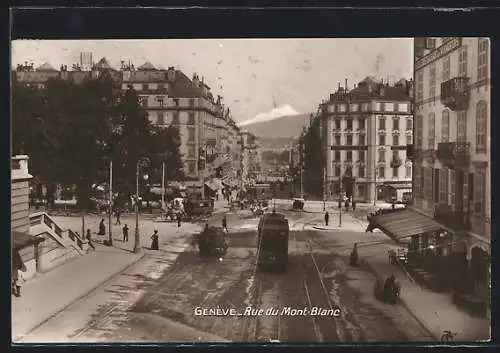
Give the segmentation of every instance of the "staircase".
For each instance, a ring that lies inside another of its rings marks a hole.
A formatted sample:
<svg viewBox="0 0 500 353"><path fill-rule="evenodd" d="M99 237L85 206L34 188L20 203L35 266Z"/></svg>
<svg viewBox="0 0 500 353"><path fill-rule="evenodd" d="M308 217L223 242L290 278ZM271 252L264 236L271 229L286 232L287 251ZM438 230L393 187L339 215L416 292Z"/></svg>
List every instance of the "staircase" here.
<svg viewBox="0 0 500 353"><path fill-rule="evenodd" d="M57 243L60 247L79 255L85 255L88 251L88 241L70 229L64 230L45 212L37 212L29 216L30 222L30 227L29 234L35 236L40 236L49 237Z"/></svg>

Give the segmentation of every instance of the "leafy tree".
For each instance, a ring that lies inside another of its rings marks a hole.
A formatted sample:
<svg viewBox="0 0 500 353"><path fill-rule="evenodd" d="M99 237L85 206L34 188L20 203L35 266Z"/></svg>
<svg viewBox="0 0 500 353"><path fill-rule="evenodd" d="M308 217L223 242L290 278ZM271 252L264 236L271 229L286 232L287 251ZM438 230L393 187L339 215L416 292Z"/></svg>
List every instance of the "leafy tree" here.
<svg viewBox="0 0 500 353"><path fill-rule="evenodd" d="M301 140L303 146L304 160L304 188L307 193L318 198L322 198L323 193L325 157L325 153L321 134L319 122L314 121L304 133Z"/></svg>

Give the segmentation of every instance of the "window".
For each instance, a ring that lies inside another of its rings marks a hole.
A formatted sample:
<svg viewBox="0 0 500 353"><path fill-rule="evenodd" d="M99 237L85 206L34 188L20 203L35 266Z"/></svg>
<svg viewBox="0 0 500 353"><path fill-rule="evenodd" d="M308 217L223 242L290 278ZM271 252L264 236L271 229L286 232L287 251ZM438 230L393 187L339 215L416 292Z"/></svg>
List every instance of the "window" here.
<svg viewBox="0 0 500 353"><path fill-rule="evenodd" d="M478 171L475 176L477 180L474 184L474 212L478 214L483 216L485 215L486 197L485 189L486 181L485 173L482 171Z"/></svg>
<svg viewBox="0 0 500 353"><path fill-rule="evenodd" d="M394 112L398 112L399 110L399 104L398 103L394 103Z"/></svg>
<svg viewBox="0 0 500 353"><path fill-rule="evenodd" d="M459 70L459 76L462 77L466 77L467 75L467 46L463 44L459 51L459 66L458 64Z"/></svg>
<svg viewBox="0 0 500 353"><path fill-rule="evenodd" d="M196 171L196 166L195 162L191 161L187 162L188 169L188 173L190 174L194 174Z"/></svg>
<svg viewBox="0 0 500 353"><path fill-rule="evenodd" d="M174 100L173 98L174 104L174 106L179 106L179 99L175 98Z"/></svg>
<svg viewBox="0 0 500 353"><path fill-rule="evenodd" d="M448 174L446 168L441 174L440 172L439 183L439 203L443 204L447 204L448 184Z"/></svg>
<svg viewBox="0 0 500 353"><path fill-rule="evenodd" d="M379 167L378 170L378 177L381 178L385 178L385 167Z"/></svg>
<svg viewBox="0 0 500 353"><path fill-rule="evenodd" d="M164 112L160 112L162 111L158 112L157 111L157 116L156 123L159 125L163 125L165 124L164 117Z"/></svg>
<svg viewBox="0 0 500 353"><path fill-rule="evenodd" d="M195 100L193 99L189 99L189 107L194 107L195 105Z"/></svg>
<svg viewBox="0 0 500 353"><path fill-rule="evenodd" d="M418 149L422 149L423 143L423 116L420 115L416 117L416 127L415 138L416 136L415 143L415 147Z"/></svg>
<svg viewBox="0 0 500 353"><path fill-rule="evenodd" d="M358 151L358 160L362 162L366 161L365 160L365 152L363 151Z"/></svg>
<svg viewBox="0 0 500 353"><path fill-rule="evenodd" d="M336 130L340 130L341 128L341 120L339 119L335 119L335 128Z"/></svg>
<svg viewBox="0 0 500 353"><path fill-rule="evenodd" d="M411 178L412 176L412 170L411 166L406 166L405 169L405 177L407 178Z"/></svg>
<svg viewBox="0 0 500 353"><path fill-rule="evenodd" d="M335 169L335 176L339 177L341 173L341 169L340 166L336 166Z"/></svg>
<svg viewBox="0 0 500 353"><path fill-rule="evenodd" d="M486 147L487 141L486 143L487 137L486 133L487 127L487 107L485 101L481 101L477 103L476 110L476 152L486 152L487 146Z"/></svg>
<svg viewBox="0 0 500 353"><path fill-rule="evenodd" d="M363 178L365 177L365 167L359 167L358 170L358 177Z"/></svg>
<svg viewBox="0 0 500 353"><path fill-rule="evenodd" d="M174 112L173 115L172 125L176 126L180 125L180 123L179 112Z"/></svg>
<svg viewBox="0 0 500 353"><path fill-rule="evenodd" d="M413 187L415 194L414 196L420 198L421 198L422 185L421 178L421 166L417 165L415 168L415 176L414 180Z"/></svg>
<svg viewBox="0 0 500 353"><path fill-rule="evenodd" d="M341 144L341 136L338 136L338 135L334 137L335 145L340 146Z"/></svg>
<svg viewBox="0 0 500 353"><path fill-rule="evenodd" d="M191 127L188 127L187 129L188 135L188 139L186 139L190 142L196 141L195 140L195 136L196 136L195 132L195 128Z"/></svg>
<svg viewBox="0 0 500 353"><path fill-rule="evenodd" d="M487 69L488 71L488 40L486 39L479 39L478 46L478 70L477 74L478 76L478 81L486 79L488 74Z"/></svg>
<svg viewBox="0 0 500 353"><path fill-rule="evenodd" d="M385 162L385 150L379 150L378 153L378 161L381 162Z"/></svg>
<svg viewBox="0 0 500 353"><path fill-rule="evenodd" d="M411 118L407 118L406 121L406 130L409 131L413 130L413 123Z"/></svg>
<svg viewBox="0 0 500 353"><path fill-rule="evenodd" d="M379 144L380 146L384 146L385 144L385 136L384 134L380 134L379 137Z"/></svg>
<svg viewBox="0 0 500 353"><path fill-rule="evenodd" d="M441 142L449 142L450 124L450 117L449 110L443 110L442 114L441 133Z"/></svg>
<svg viewBox="0 0 500 353"><path fill-rule="evenodd" d="M395 167L393 168L392 169L392 177L394 178L398 178L398 174L399 168Z"/></svg>
<svg viewBox="0 0 500 353"><path fill-rule="evenodd" d="M415 94L416 102L417 104L422 103L423 99L423 79L424 81L423 69L422 69L416 73L416 90Z"/></svg>
<svg viewBox="0 0 500 353"><path fill-rule="evenodd" d="M359 126L359 130L365 130L365 127L366 121L363 117L363 119L359 119L358 126Z"/></svg>
<svg viewBox="0 0 500 353"><path fill-rule="evenodd" d="M429 68L429 98L434 100L436 95L436 68L435 64L431 64Z"/></svg>
<svg viewBox="0 0 500 353"><path fill-rule="evenodd" d="M386 128L386 121L385 117L381 117L380 119L379 117L379 130L385 130Z"/></svg>
<svg viewBox="0 0 500 353"><path fill-rule="evenodd" d="M412 143L412 137L411 135L407 135L406 138L406 143L407 145L411 145Z"/></svg>
<svg viewBox="0 0 500 353"><path fill-rule="evenodd" d="M385 111L385 104L386 103L382 102L380 104L380 111Z"/></svg>
<svg viewBox="0 0 500 353"><path fill-rule="evenodd" d="M435 115L434 113L430 113L428 117L428 149L433 150L435 149Z"/></svg>
<svg viewBox="0 0 500 353"><path fill-rule="evenodd" d="M149 85L147 84L142 84L142 89L143 91L147 91L149 89Z"/></svg>
<svg viewBox="0 0 500 353"><path fill-rule="evenodd" d="M399 144L399 135L393 135L393 143L391 143L395 146L398 146Z"/></svg>
<svg viewBox="0 0 500 353"><path fill-rule="evenodd" d="M392 151L392 159L395 161L400 159L399 156L399 151L395 150L396 151Z"/></svg>
<svg viewBox="0 0 500 353"><path fill-rule="evenodd" d="M339 162L341 160L341 156L340 151L335 151L335 161Z"/></svg>
<svg viewBox="0 0 500 353"><path fill-rule="evenodd" d="M351 146L353 145L353 135L347 135L346 138L346 145Z"/></svg>
<svg viewBox="0 0 500 353"><path fill-rule="evenodd" d="M450 78L450 56L448 55L444 57L443 61L443 65L442 80L445 81L449 80Z"/></svg>
<svg viewBox="0 0 500 353"><path fill-rule="evenodd" d="M352 151L347 151L346 154L346 160L348 161L352 161Z"/></svg>
<svg viewBox="0 0 500 353"><path fill-rule="evenodd" d="M352 130L353 128L353 121L352 119L348 119L346 120L347 130Z"/></svg>
<svg viewBox="0 0 500 353"><path fill-rule="evenodd" d="M440 198L440 170L438 169L434 169L434 168L430 170L432 170L433 190L433 199L432 199L434 203L438 203Z"/></svg>
<svg viewBox="0 0 500 353"><path fill-rule="evenodd" d="M352 176L352 166L347 166L344 174L345 176L350 177Z"/></svg>
<svg viewBox="0 0 500 353"><path fill-rule="evenodd" d="M359 145L362 146L366 144L366 135L364 134L360 134L359 137Z"/></svg>
<svg viewBox="0 0 500 353"><path fill-rule="evenodd" d="M427 200L432 201L433 191L433 185L432 181L433 173L431 168L424 168L424 184L423 186L425 198Z"/></svg>
<svg viewBox="0 0 500 353"><path fill-rule="evenodd" d="M163 84L158 84L157 89L159 91L163 91L165 88Z"/></svg>
<svg viewBox="0 0 500 353"><path fill-rule="evenodd" d="M195 122L195 113L193 112L189 112L188 115L188 119L187 124L189 125L193 125L197 124Z"/></svg>
<svg viewBox="0 0 500 353"><path fill-rule="evenodd" d="M157 103L158 101L159 107L163 108L164 106L164 98L161 96L157 96L156 99Z"/></svg>
<svg viewBox="0 0 500 353"><path fill-rule="evenodd" d="M467 140L467 111L460 111L458 112L457 113L457 141L460 142L466 142Z"/></svg>
<svg viewBox="0 0 500 353"><path fill-rule="evenodd" d="M195 145L188 145L187 148L188 154L187 152L187 157L190 158L195 158L195 151L196 153Z"/></svg>
<svg viewBox="0 0 500 353"><path fill-rule="evenodd" d="M400 128L400 126L399 121L400 121L399 117L394 117L393 120L393 130L399 130Z"/></svg>

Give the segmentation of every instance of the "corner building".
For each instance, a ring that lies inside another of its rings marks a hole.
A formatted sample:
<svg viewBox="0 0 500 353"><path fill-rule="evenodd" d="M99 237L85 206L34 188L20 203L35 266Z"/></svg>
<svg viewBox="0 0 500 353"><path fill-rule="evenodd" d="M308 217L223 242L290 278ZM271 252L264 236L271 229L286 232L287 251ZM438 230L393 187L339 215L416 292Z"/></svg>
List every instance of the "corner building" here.
<svg viewBox="0 0 500 353"><path fill-rule="evenodd" d="M331 95L329 101L322 103L317 114L322 124L322 134L326 152L326 195L328 199L336 198L339 193L345 192L359 202L369 202L391 199L401 187L411 190L411 178L412 172L411 161L406 159L406 145L412 143L412 133L413 119L410 99L413 82L402 79L393 85L376 80L372 77L367 77L351 90L341 87Z"/></svg>
<svg viewBox="0 0 500 353"><path fill-rule="evenodd" d="M491 192L490 169L490 102L491 98L490 73L490 43L488 38L428 37L415 39L415 72L416 94L415 98L414 195L414 208L434 218L454 235L453 250L459 254L460 260L453 272L458 272L465 283L463 290L485 300L489 299L489 260L491 252ZM429 241L429 234L423 242Z"/></svg>

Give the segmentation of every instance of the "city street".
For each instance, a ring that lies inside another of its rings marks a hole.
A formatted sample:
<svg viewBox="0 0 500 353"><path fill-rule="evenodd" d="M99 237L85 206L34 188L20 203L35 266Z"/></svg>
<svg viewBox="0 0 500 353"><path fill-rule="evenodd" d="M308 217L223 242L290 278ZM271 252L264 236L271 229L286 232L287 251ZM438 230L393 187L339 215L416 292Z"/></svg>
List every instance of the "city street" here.
<svg viewBox="0 0 500 353"><path fill-rule="evenodd" d="M146 256L130 268L71 305L23 338L21 342L56 342L193 341L307 341L318 342L322 341L433 340L402 306L389 306L373 299L374 275L369 271L349 267L346 260L354 238L358 237L348 230L334 233L313 230L308 224L319 220L323 215L287 212L292 230L290 239L288 271L284 274L266 273L255 271L255 231L258 220L245 212L227 214L231 234L229 252L221 261L200 259L193 244L181 244L176 237L160 239L160 252L146 250ZM265 309L279 309L280 315L232 316L197 316L197 309L232 309L242 314L248 306ZM312 315L293 315L295 309L315 308L321 312ZM149 229L170 227L143 220L144 234L149 234ZM215 215L210 221L219 225L223 215ZM324 249L327 243L330 250Z"/></svg>

